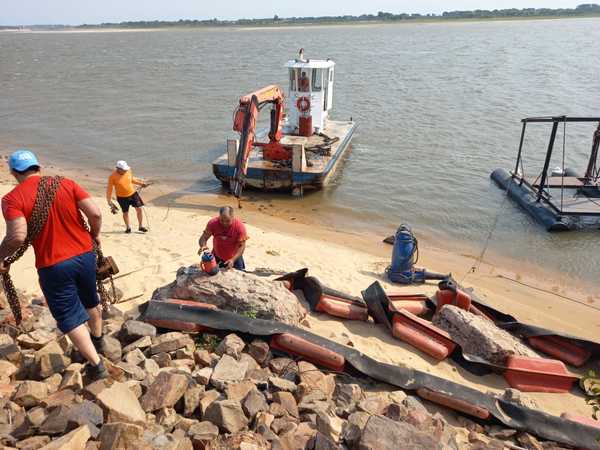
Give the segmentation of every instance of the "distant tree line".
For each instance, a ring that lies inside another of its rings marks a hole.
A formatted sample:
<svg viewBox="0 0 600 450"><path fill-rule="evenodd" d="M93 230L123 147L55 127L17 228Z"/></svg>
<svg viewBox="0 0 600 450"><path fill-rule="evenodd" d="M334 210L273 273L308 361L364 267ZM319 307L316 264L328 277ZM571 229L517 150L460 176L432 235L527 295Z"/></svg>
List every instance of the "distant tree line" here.
<svg viewBox="0 0 600 450"><path fill-rule="evenodd" d="M103 28L149 28L223 26L253 26L288 25L364 22L388 22L418 20L451 20L521 18L600 16L600 4L582 4L574 8L561 8L557 9L543 8L506 9L459 11L450 11L439 14L392 13L380 11L376 14L365 14L357 16L349 15L338 16L298 17L281 18L277 15L271 18L224 20L217 19L164 21L130 21L118 23L86 24L75 27L78 28L88 29ZM37 26L31 28L68 28L65 26ZM17 29L21 27L0 27L0 29Z"/></svg>

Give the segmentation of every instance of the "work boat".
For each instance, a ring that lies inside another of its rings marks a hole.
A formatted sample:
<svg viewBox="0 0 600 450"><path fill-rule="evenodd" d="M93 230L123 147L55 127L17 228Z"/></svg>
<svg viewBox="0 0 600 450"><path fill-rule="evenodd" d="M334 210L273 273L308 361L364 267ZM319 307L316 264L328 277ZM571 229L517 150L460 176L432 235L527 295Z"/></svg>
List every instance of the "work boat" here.
<svg viewBox="0 0 600 450"><path fill-rule="evenodd" d="M301 49L299 57L284 64L289 73L289 85L287 97L279 86L272 85L241 97L234 118L233 130L239 132L239 139L227 139L227 152L212 163L215 176L239 199L244 186L266 191L289 191L299 196L306 190L320 189L330 181L347 149L357 125L352 121L338 121L330 119L333 103L334 63L331 59L323 60L305 59ZM256 130L258 116L263 107L271 105L270 118L270 129Z"/></svg>

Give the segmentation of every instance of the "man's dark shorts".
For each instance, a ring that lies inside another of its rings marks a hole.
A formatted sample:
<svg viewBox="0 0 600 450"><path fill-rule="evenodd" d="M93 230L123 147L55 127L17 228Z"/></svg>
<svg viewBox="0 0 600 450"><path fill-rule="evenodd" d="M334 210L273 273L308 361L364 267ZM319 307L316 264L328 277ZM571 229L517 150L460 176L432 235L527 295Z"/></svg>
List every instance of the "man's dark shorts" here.
<svg viewBox="0 0 600 450"><path fill-rule="evenodd" d="M117 197L117 200L120 206L123 213L127 213L131 206L135 208L139 208L144 206L144 202L138 192L136 192L129 197Z"/></svg>
<svg viewBox="0 0 600 450"><path fill-rule="evenodd" d="M55 265L38 270L40 284L50 310L59 328L63 333L67 333L90 319L86 310L97 306L99 302L96 285L96 256L92 251L59 263Z"/></svg>
<svg viewBox="0 0 600 450"><path fill-rule="evenodd" d="M241 270L245 270L245 263L242 255L236 260L234 262L234 269ZM215 254L215 258L220 267L223 268L225 265L225 261L217 256Z"/></svg>

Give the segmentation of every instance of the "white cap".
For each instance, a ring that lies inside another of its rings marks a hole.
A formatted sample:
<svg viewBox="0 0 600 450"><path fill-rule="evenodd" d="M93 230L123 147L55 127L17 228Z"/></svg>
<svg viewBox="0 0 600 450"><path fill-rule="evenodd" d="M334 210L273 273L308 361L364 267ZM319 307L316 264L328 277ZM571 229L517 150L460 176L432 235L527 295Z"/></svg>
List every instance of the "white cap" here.
<svg viewBox="0 0 600 450"><path fill-rule="evenodd" d="M127 171L130 170L130 167L125 160L119 160L116 164L116 168L119 169Z"/></svg>

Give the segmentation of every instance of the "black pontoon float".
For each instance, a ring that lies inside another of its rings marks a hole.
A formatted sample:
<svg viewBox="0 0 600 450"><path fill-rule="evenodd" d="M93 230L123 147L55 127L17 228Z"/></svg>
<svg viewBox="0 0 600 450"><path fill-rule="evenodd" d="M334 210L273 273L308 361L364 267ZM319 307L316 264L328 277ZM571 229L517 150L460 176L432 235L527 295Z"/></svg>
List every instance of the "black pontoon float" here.
<svg viewBox="0 0 600 450"><path fill-rule="evenodd" d="M491 173L491 178L513 199L549 231L564 231L588 228L600 229L600 168L598 164L598 156L600 141L600 117L579 117L556 116L552 117L534 117L522 119L522 132L515 166L512 172L500 168ZM593 140L588 162L584 173L565 167L565 143L566 123L599 123L593 134ZM550 137L542 170L536 177L526 176L523 161L523 144L528 123L547 123L552 125ZM557 133L560 125L563 129L562 156L562 167L550 169Z"/></svg>

